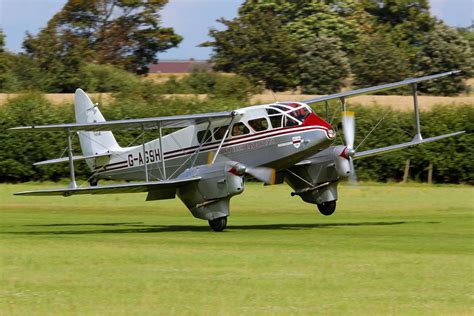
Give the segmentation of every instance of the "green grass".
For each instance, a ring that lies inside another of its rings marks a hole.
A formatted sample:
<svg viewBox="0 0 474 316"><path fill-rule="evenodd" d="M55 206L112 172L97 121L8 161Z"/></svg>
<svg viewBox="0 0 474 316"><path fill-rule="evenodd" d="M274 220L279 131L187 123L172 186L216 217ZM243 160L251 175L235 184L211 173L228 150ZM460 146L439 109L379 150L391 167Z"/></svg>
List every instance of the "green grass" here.
<svg viewBox="0 0 474 316"><path fill-rule="evenodd" d="M49 186L37 184L0 185L0 315L55 315L238 314L415 314L473 314L474 228L473 224L474 188L465 186L385 185L361 185L355 188L341 186L337 212L329 218L315 212L315 206L303 203L299 198L289 196L290 189L285 185L265 187L255 184L248 185L245 193L232 199L232 211L227 230L222 233L211 232L206 222L194 219L179 200L170 201L144 202L144 194L47 198L41 197L13 197L12 192Z"/></svg>

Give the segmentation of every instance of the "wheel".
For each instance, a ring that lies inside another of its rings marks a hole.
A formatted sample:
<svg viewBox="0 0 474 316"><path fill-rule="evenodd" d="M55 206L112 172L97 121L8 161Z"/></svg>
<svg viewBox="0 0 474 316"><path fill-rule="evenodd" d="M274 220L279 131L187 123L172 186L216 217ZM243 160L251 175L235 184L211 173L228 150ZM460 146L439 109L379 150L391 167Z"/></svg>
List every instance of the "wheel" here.
<svg viewBox="0 0 474 316"><path fill-rule="evenodd" d="M226 227L227 223L227 217L221 217L211 220L209 220L209 225L214 231L219 232L223 231Z"/></svg>
<svg viewBox="0 0 474 316"><path fill-rule="evenodd" d="M335 200L333 201L325 202L321 204L317 204L318 210L319 208L320 213L326 216L333 214L336 208L336 202Z"/></svg>
<svg viewBox="0 0 474 316"><path fill-rule="evenodd" d="M99 179L94 177L95 178L91 178L89 181L90 186L97 186Z"/></svg>

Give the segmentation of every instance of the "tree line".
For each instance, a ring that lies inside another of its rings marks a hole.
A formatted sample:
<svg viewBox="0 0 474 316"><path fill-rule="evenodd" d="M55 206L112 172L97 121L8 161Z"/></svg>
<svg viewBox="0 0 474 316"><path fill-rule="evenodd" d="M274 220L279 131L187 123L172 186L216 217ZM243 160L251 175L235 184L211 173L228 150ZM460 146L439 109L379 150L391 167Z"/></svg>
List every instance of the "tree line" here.
<svg viewBox="0 0 474 316"><path fill-rule="evenodd" d="M360 180L390 181L401 181L403 177L404 164L407 159L411 159L410 179L417 181L426 181L428 175L427 166L433 164L433 182L438 183L461 183L474 184L474 147L474 109L471 104L463 106L439 106L429 112L421 112L422 133L425 138L462 130L466 130L465 134L412 148L355 161L357 173ZM65 154L66 140L64 133L9 133L6 129L17 126L73 122L73 104L66 106L55 106L48 102L41 93L22 95L9 101L0 108L0 129L4 131L0 136L0 182L45 181L57 181L68 176L67 163L44 166L32 166L34 162L56 158ZM100 108L107 120L136 118L229 110L244 106L244 102L234 99L224 99L217 97L206 101L162 98L158 95L133 92L129 94L121 92L119 98L115 97L113 103ZM392 111L382 107L366 107L349 104L348 109L355 111L357 123L356 146L363 141L358 151L386 146L411 140L414 134L414 120L413 113ZM140 138L140 131L118 131L114 133L121 146L140 145L132 141ZM339 120L340 106L330 106L328 121L335 117L333 124L341 134L342 130ZM83 162L75 164L80 179L85 180L90 173ZM145 134L145 142L157 137L156 132L150 131ZM384 115L385 118L367 139L363 139ZM80 154L78 139L74 137L73 146L76 150L75 154ZM314 105L314 110L323 117L324 109ZM341 142L342 138L338 136L337 142Z"/></svg>
<svg viewBox="0 0 474 316"><path fill-rule="evenodd" d="M455 95L465 89L463 79L473 76L473 54L474 50L473 27L457 30L446 25L441 21L430 15L428 0L336 0L314 1L309 0L289 1L246 0L240 8L238 17L231 20L221 19L224 30L213 29L209 33L214 39L203 45L214 47L213 61L216 69L241 74L257 82L263 82L267 88L278 91L300 87L303 93L328 94L340 89L349 75L353 75L353 84L359 88L456 69L464 71L460 77L443 79L423 86L422 92L440 95Z"/></svg>
<svg viewBox="0 0 474 316"><path fill-rule="evenodd" d="M474 26L466 28L452 28L430 15L428 0L297 0L246 0L239 8L238 16L232 20L220 19L223 29L210 29L211 40L201 45L213 47L211 59L215 70L239 74L256 87L263 87L277 91L300 88L303 93L322 94L338 92L346 83L348 77L355 87L363 87L456 69L463 70L461 75L442 79L422 86L421 92L439 95L454 95L466 90L464 79L473 76ZM155 62L159 53L177 46L183 39L172 28L160 26L160 11L168 0L69 0L38 34L27 33L23 43L24 52L16 54L4 50L4 34L0 30L0 92L8 92L33 89L48 92L72 92L78 87L89 87L95 91L114 91L126 86L127 82L140 80L140 76L147 73L149 64Z"/></svg>

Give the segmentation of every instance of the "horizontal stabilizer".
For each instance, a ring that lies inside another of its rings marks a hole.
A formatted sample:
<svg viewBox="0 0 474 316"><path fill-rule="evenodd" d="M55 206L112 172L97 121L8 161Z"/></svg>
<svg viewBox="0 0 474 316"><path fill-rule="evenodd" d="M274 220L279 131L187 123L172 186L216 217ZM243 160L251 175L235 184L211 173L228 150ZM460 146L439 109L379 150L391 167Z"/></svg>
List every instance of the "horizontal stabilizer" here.
<svg viewBox="0 0 474 316"><path fill-rule="evenodd" d="M37 166L42 165L67 162L69 161L69 158L67 157L63 157L61 158L60 158L48 160L37 162L36 161L33 165ZM73 156L73 161L78 161L87 159L91 159L95 158L104 157L110 156L110 153L104 153L104 154L85 156Z"/></svg>
<svg viewBox="0 0 474 316"><path fill-rule="evenodd" d="M378 155L405 148L425 143L439 140L445 138L458 135L463 133L466 131L461 131L457 132L434 137L418 140L414 140L410 142L379 148L364 151L355 153L354 158L355 159L363 158Z"/></svg>
<svg viewBox="0 0 474 316"><path fill-rule="evenodd" d="M200 180L200 177L194 177L185 179L148 182L122 184L98 186L86 187L68 188L52 189L31 191L27 191L15 193L15 195L36 196L67 196L83 194L105 194L128 193L138 193L145 192L154 193L152 197L158 197L169 198L170 191L184 185ZM162 195L155 193L161 191L167 193Z"/></svg>

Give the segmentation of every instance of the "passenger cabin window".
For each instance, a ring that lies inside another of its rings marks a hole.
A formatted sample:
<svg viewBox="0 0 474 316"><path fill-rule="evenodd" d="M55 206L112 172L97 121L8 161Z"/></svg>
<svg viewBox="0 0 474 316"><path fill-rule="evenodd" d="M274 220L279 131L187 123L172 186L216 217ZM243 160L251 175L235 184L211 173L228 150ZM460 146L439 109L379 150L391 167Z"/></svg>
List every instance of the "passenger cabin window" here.
<svg viewBox="0 0 474 316"><path fill-rule="evenodd" d="M216 127L213 132L214 138L216 140L221 140L224 136L229 126L227 125L228 126Z"/></svg>
<svg viewBox="0 0 474 316"><path fill-rule="evenodd" d="M263 131L268 129L268 123L266 119L264 118L259 118L257 119L249 120L248 123L252 128L253 130L257 132L259 131Z"/></svg>
<svg viewBox="0 0 474 316"><path fill-rule="evenodd" d="M245 127L245 124L241 122L234 124L232 130L232 136L238 136L248 134L250 131L246 125Z"/></svg>
<svg viewBox="0 0 474 316"><path fill-rule="evenodd" d="M212 134L210 130L209 131L208 130L206 135L206 131L206 130L202 130L197 133L197 139L199 143L208 142L211 140L212 136L211 136ZM206 139L203 138L205 137Z"/></svg>
<svg viewBox="0 0 474 316"><path fill-rule="evenodd" d="M277 115L275 116L270 116L270 121L273 128L278 128L282 126L282 115Z"/></svg>

